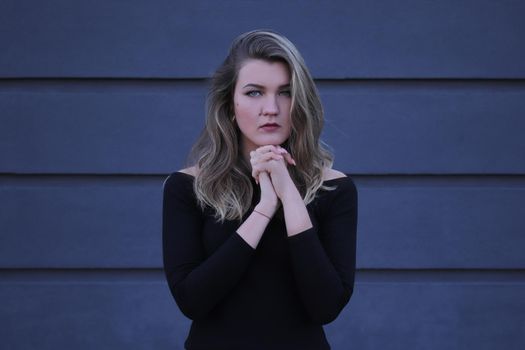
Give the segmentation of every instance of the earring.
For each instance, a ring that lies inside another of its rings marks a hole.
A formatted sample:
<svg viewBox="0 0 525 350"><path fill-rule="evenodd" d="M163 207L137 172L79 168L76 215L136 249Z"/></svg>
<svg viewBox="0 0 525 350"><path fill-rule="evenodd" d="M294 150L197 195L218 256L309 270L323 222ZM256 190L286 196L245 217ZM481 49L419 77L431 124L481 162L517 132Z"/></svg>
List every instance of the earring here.
<svg viewBox="0 0 525 350"><path fill-rule="evenodd" d="M234 122L235 120L235 116L234 114L231 118L231 121Z"/></svg>

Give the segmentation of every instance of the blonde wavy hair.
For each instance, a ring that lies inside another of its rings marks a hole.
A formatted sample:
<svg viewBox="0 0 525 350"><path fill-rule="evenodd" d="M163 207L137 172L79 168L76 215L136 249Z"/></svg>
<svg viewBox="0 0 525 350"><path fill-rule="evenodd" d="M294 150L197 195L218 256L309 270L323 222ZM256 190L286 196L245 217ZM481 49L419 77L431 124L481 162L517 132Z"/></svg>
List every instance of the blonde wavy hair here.
<svg viewBox="0 0 525 350"><path fill-rule="evenodd" d="M232 117L234 114L233 95L239 71L245 61L249 59L259 59L271 62L279 61L287 64L290 72L291 106L291 135L282 146L290 152L296 162L296 166L289 168L291 176L306 204L311 203L319 189L323 187L323 167L332 167L333 157L320 139L323 123L323 109L316 87L301 55L294 45L285 37L275 32L267 30L256 30L242 34L234 40L225 60L212 77L206 105L207 112L205 126L190 154L190 163L196 167L194 190L199 203L203 209L208 206L214 209L216 218L221 221L239 219L249 210L252 203L253 191L250 166L243 158L240 146L240 131Z"/></svg>

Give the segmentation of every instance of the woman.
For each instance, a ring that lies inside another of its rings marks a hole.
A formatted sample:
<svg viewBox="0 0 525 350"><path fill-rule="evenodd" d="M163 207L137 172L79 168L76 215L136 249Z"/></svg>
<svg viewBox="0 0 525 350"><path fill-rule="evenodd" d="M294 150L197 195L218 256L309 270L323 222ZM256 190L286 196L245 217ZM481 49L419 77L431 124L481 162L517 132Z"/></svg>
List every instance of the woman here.
<svg viewBox="0 0 525 350"><path fill-rule="evenodd" d="M321 325L332 322L348 302L353 290L355 267L355 248L357 213L357 194L353 182L341 172L331 169L332 158L319 141L323 120L322 107L313 81L300 54L292 43L279 34L268 31L251 31L240 36L234 41L226 59L213 76L207 103L206 125L192 152L193 166L169 175L164 186L163 223L163 247L165 272L171 292L182 312L193 321L185 346L189 349L330 349Z"/></svg>

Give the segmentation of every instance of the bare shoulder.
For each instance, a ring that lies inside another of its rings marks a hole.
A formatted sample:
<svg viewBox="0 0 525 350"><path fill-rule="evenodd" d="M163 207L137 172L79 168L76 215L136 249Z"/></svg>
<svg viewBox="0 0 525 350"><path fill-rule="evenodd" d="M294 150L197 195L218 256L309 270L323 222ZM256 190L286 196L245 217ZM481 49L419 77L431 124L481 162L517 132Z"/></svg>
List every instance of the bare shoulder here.
<svg viewBox="0 0 525 350"><path fill-rule="evenodd" d="M326 181L344 177L346 177L346 173L345 175L343 172L330 168L325 167L323 170L323 180Z"/></svg>
<svg viewBox="0 0 525 350"><path fill-rule="evenodd" d="M196 166L191 166L193 167L190 167L179 170L179 172L187 174L195 177L197 174L197 170Z"/></svg>

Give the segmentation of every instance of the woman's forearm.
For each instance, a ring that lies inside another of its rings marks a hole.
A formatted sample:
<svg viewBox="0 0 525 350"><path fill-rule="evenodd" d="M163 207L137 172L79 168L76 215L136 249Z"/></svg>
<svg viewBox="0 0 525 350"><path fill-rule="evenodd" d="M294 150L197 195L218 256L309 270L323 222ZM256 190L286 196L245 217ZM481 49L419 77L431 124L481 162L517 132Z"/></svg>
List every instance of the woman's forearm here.
<svg viewBox="0 0 525 350"><path fill-rule="evenodd" d="M309 214L302 198L295 186L292 187L281 199L283 207L288 237L290 237L307 230L313 226L309 216Z"/></svg>
<svg viewBox="0 0 525 350"><path fill-rule="evenodd" d="M245 221L241 225L236 232L254 249L256 248L270 220L273 215L273 211L271 209L260 203L255 208Z"/></svg>

